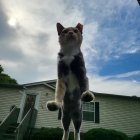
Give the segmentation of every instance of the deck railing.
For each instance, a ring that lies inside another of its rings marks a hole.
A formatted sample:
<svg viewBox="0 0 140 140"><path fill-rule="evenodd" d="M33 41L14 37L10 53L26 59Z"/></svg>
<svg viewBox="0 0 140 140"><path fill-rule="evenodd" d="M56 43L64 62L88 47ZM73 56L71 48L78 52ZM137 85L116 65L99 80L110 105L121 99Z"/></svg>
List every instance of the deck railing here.
<svg viewBox="0 0 140 140"><path fill-rule="evenodd" d="M14 107L11 111L4 119L1 123L0 126L0 137L2 135L5 130L6 130L9 125L17 122L17 120L19 113L20 109L16 107Z"/></svg>
<svg viewBox="0 0 140 140"><path fill-rule="evenodd" d="M21 121L19 125L16 129L16 136L15 140L22 140L28 128L29 124L31 120L32 109L30 109L24 117L22 121Z"/></svg>

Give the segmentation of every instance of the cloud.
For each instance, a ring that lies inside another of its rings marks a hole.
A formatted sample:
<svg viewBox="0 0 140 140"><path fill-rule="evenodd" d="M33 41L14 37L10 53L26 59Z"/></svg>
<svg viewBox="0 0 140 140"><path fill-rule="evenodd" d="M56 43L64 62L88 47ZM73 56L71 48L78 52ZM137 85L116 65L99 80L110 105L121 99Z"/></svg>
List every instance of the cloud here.
<svg viewBox="0 0 140 140"><path fill-rule="evenodd" d="M8 2L3 0L1 4L4 19L0 27L6 32L6 36L2 39L1 44L2 48L0 54L0 62L4 67L6 72L11 74L10 75L15 78L21 83L32 82L42 80L52 79L56 79L57 64L57 54L59 50L58 38L56 28L56 23L61 22L65 26L75 26L79 22L83 23L84 20L81 12L75 7L71 9L67 9L67 4L62 0L54 1L50 0L46 1L31 1L27 3L23 0L16 3L12 0ZM51 76L50 74L51 71Z"/></svg>
<svg viewBox="0 0 140 140"><path fill-rule="evenodd" d="M93 21L98 24L98 29L96 33L92 38L91 42L89 46L91 46L89 49L90 55L92 58L92 60L100 60L95 62L97 62L97 65L99 61L102 61L102 63L108 61L114 57L121 57L121 55L129 53L135 53L139 51L140 41L137 39L140 37L139 32L140 25L139 24L140 21L137 14L139 12L136 7L138 7L137 2L136 2L132 0L126 1L128 0L120 1L122 0L114 1L109 0L111 1L106 0L104 1L100 1L94 0L96 1L87 1L83 2L83 7L87 7L84 10L86 16L88 13L87 23ZM92 32L93 27L90 27L89 31ZM92 50L96 50L96 56L95 54ZM91 47L91 52L90 50Z"/></svg>
<svg viewBox="0 0 140 140"><path fill-rule="evenodd" d="M65 27L72 26L76 26L77 23L80 22L84 24L84 38L82 46L82 50L84 54L85 59L88 73L90 76L91 86L93 90L101 91L105 92L121 94L125 93L129 90L129 94L136 93L139 89L136 84L130 82L124 81L124 88L120 80L105 79L98 74L102 67L104 63L105 63L114 57L118 59L125 53L135 53L139 51L139 34L136 26L140 28L138 16L136 13L137 5L133 0L126 1L128 0L120 1L122 0L114 1L109 0L101 1L97 0L93 1L92 0L86 1L76 0L67 1L61 0L55 1L49 0L45 1L31 0L27 2L23 0L17 1L12 0L8 1L4 0L1 0L0 5L0 18L1 16L0 25L0 44L1 48L0 53L0 63L4 66L5 72L6 72L19 81L20 84L25 83L52 79L56 79L57 71L57 54L59 50L58 38L56 28L56 23L58 22L62 23ZM112 82L112 89L109 87ZM131 91L129 87L134 87Z"/></svg>
<svg viewBox="0 0 140 140"><path fill-rule="evenodd" d="M10 38L10 36L15 36L15 33L12 28L8 26L7 21L8 18L4 11L5 11L4 6L3 8L1 1L0 3L0 18L1 16L0 25L0 39L2 42L2 39L6 37L6 38Z"/></svg>
<svg viewBox="0 0 140 140"><path fill-rule="evenodd" d="M129 72L121 74L114 75L110 76L106 76L107 79L114 78L125 78L133 76L140 76L140 71L131 71L133 72Z"/></svg>
<svg viewBox="0 0 140 140"><path fill-rule="evenodd" d="M121 95L131 96L134 95L140 97L140 92L139 94L140 88L140 84L135 82L122 80L117 80L107 79L106 77L102 77L98 75L91 75L89 76L90 90L91 90L95 92L104 93L112 94Z"/></svg>

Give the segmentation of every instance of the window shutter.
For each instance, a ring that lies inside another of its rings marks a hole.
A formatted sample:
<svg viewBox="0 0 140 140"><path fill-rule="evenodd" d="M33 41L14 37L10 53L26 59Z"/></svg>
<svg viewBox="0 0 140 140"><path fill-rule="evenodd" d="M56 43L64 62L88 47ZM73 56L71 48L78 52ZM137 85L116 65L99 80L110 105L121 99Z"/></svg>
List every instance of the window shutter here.
<svg viewBox="0 0 140 140"><path fill-rule="evenodd" d="M61 107L58 112L58 120L61 120L62 112L61 111Z"/></svg>
<svg viewBox="0 0 140 140"><path fill-rule="evenodd" d="M95 123L100 123L100 119L99 106L99 102L95 102Z"/></svg>

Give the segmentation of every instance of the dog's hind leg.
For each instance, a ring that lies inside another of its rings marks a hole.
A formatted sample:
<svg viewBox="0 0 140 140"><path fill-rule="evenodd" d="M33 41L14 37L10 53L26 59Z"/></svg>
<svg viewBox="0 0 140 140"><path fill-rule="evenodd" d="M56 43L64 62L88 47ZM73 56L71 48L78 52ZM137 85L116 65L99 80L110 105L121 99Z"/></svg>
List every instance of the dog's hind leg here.
<svg viewBox="0 0 140 140"><path fill-rule="evenodd" d="M63 136L62 140L68 140L69 138L69 127L71 120L71 119L70 115L66 114L63 114L62 118L62 122L63 128L64 129Z"/></svg>
<svg viewBox="0 0 140 140"><path fill-rule="evenodd" d="M82 110L78 110L78 111L73 113L72 118L75 130L74 133L74 140L80 140L80 129L82 121Z"/></svg>

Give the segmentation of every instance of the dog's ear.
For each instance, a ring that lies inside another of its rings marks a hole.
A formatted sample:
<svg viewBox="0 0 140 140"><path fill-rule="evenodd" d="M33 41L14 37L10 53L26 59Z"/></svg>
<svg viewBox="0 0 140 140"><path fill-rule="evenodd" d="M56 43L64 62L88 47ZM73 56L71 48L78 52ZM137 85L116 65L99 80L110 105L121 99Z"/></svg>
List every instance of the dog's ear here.
<svg viewBox="0 0 140 140"><path fill-rule="evenodd" d="M82 35L83 29L83 25L79 23L78 23L76 27L81 33Z"/></svg>
<svg viewBox="0 0 140 140"><path fill-rule="evenodd" d="M60 23L58 23L56 24L57 28L58 35L60 35L62 31L64 28Z"/></svg>

